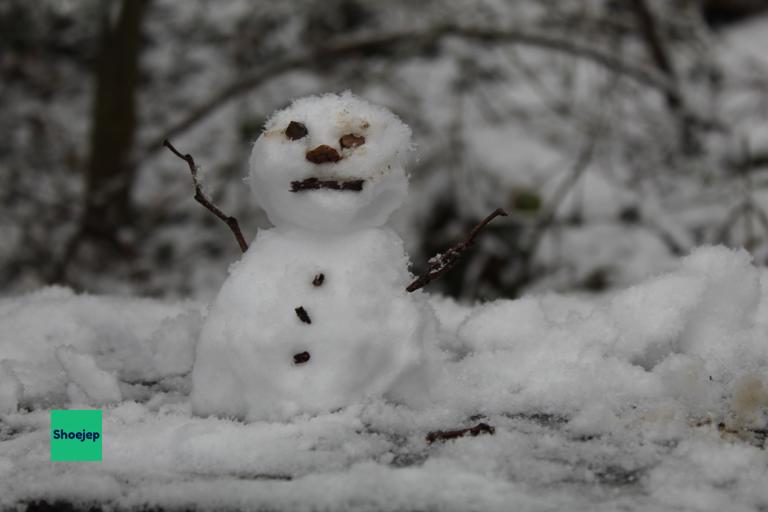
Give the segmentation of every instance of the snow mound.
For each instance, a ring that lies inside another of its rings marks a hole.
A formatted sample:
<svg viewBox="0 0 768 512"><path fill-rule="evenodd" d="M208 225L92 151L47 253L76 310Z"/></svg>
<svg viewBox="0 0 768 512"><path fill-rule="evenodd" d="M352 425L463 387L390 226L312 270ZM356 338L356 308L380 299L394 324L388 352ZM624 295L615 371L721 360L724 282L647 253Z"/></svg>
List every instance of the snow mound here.
<svg viewBox="0 0 768 512"><path fill-rule="evenodd" d="M184 376L191 370L197 334L202 320L198 306L191 304L169 304L154 300L78 295L63 287L50 287L26 295L0 300L0 390L14 388L13 381L18 381L18 407L53 407L71 403L73 396L78 396L80 403L106 403L132 397L145 384L160 382L170 385L173 378Z"/></svg>
<svg viewBox="0 0 768 512"><path fill-rule="evenodd" d="M117 379L114 375L99 368L91 355L79 353L70 347L64 346L56 348L55 355L65 371L70 382L67 386L67 395L73 403L105 404L118 402L122 400L122 395L119 388Z"/></svg>
<svg viewBox="0 0 768 512"><path fill-rule="evenodd" d="M186 379L194 346L187 341L201 327L196 307L143 300L80 296L60 288L0 301L0 509L41 501L140 509L163 507L207 509L402 510L754 510L768 507L768 457L765 453L768 393L768 271L753 266L747 253L709 246L681 260L672 271L600 299L546 295L468 307L434 297L441 328L432 403L411 409L374 396L327 414L300 415L287 422L243 422L193 416ZM99 464L64 464L48 462L48 407L73 406L83 401L104 404L104 461ZM471 426L481 421L494 425L496 433L430 444L424 440L428 431ZM138 393L139 379L162 379ZM381 323L397 322L395 317L382 316ZM364 302L365 289L355 289Z"/></svg>
<svg viewBox="0 0 768 512"><path fill-rule="evenodd" d="M589 407L599 397L600 402L619 409L631 405L652 407L655 402L673 400L684 414L722 417L733 408L733 395L738 392L740 380L749 375L768 377L768 346L765 326L757 322L757 310L766 297L760 280L764 272L752 266L749 255L743 251L731 251L723 247L702 248L681 261L676 271L652 279L615 294L607 300L592 303L554 304L543 297L531 297L513 301L500 301L479 307L459 326L458 335L462 349L470 355L457 363L457 370L466 371L478 395L471 402L493 410L502 403L519 408L575 413Z"/></svg>

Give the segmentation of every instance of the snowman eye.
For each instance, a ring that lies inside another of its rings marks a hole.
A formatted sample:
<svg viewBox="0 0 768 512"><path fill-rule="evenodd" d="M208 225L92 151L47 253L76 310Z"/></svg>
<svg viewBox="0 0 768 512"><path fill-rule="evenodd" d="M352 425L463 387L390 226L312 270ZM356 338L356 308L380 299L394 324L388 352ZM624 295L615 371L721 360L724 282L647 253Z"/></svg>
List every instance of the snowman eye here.
<svg viewBox="0 0 768 512"><path fill-rule="evenodd" d="M339 139L339 143L342 148L352 148L363 145L366 141L365 137L353 134L346 134Z"/></svg>
<svg viewBox="0 0 768 512"><path fill-rule="evenodd" d="M306 136L308 133L306 126L302 123L294 121L291 121L285 130L286 136L291 140L298 140Z"/></svg>

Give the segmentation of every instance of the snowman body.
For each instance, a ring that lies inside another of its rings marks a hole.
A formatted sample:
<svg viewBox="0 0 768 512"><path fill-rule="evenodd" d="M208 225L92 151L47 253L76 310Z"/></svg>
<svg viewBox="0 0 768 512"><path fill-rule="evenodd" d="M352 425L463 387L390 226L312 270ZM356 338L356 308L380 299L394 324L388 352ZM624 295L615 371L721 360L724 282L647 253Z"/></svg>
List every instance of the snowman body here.
<svg viewBox="0 0 768 512"><path fill-rule="evenodd" d="M284 420L296 414L329 411L358 402L369 396L392 396L397 399L424 392L418 388L404 389L417 378L414 373L424 366L422 341L431 335L430 312L427 305L404 290L409 280L406 256L399 238L388 229L372 229L330 236L305 231L274 229L260 233L252 247L232 271L210 312L201 334L194 376L193 406L196 412L248 419Z"/></svg>
<svg viewBox="0 0 768 512"><path fill-rule="evenodd" d="M383 224L404 199L408 183L401 159L410 146L410 130L391 113L347 94L305 98L272 116L252 152L250 179L254 194L276 227L260 232L240 262L236 263L209 312L200 335L192 378L192 407L195 414L227 416L249 420L285 421L298 414L329 412L376 396L413 405L424 403L428 395L427 347L435 340L436 320L422 293L408 294L406 288L412 278L402 240Z"/></svg>

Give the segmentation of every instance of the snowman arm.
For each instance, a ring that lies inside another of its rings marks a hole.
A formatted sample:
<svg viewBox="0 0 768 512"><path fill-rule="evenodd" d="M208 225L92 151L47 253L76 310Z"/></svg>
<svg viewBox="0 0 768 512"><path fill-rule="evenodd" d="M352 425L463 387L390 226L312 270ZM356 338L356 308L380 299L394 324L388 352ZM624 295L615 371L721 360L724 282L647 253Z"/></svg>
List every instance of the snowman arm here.
<svg viewBox="0 0 768 512"><path fill-rule="evenodd" d="M450 248L444 253L436 255L429 260L428 269L426 273L418 277L410 284L406 288L406 292L413 292L425 286L432 281L440 277L453 268L462 255L474 244L474 240L483 228L496 217L509 215L503 209L499 208L495 210L474 227L467 238Z"/></svg>
<svg viewBox="0 0 768 512"><path fill-rule="evenodd" d="M248 245L243 235L236 218L231 216L226 215L223 211L216 207L204 193L197 176L197 167L193 158L190 154L181 154L167 139L162 143L166 147L178 157L187 162L190 170L195 190L194 199L220 219L227 224L234 235L242 252L246 252Z"/></svg>

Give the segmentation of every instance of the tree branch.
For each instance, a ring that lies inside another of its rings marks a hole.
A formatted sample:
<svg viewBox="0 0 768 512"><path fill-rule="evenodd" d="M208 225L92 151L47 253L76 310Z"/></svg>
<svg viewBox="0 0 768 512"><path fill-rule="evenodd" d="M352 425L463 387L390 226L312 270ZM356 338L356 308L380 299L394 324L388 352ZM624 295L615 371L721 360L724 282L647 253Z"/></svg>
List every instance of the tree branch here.
<svg viewBox="0 0 768 512"><path fill-rule="evenodd" d="M710 123L700 123L692 114L687 107L684 95L681 90L677 71L658 25L658 21L646 0L630 0L631 6L637 19L640 35L656 68L667 77L670 86L664 93L665 100L670 111L678 120L682 149L688 154L695 154L700 148L694 130L694 124L698 123L704 127Z"/></svg>
<svg viewBox="0 0 768 512"><path fill-rule="evenodd" d="M593 47L567 39L555 37L545 34L513 29L502 29L445 25L426 30L393 32L335 42L287 56L283 60L272 61L261 68L246 74L214 94L210 99L189 111L186 115L163 130L161 136L139 151L139 161L152 156L166 139L170 139L184 132L228 102L251 90L267 80L294 69L322 66L324 70L338 62L342 62L341 57L404 45L404 51L417 52L423 45L448 37L454 36L485 43L510 43L547 49L587 60L666 94L675 94L678 88L667 76L652 68L627 62L621 58Z"/></svg>
<svg viewBox="0 0 768 512"><path fill-rule="evenodd" d="M414 280L406 289L407 292L413 292L423 287L432 281L440 277L453 268L460 258L474 243L475 238L484 227L495 218L499 216L508 216L504 209L498 208L474 227L466 239L450 248L443 254L439 254L429 260L428 269L427 273Z"/></svg>
<svg viewBox="0 0 768 512"><path fill-rule="evenodd" d="M658 27L653 13L645 0L630 0L633 9L638 22L640 31L646 46L656 67L673 81L677 80L677 74ZM675 102L680 102L680 97L670 97L669 100Z"/></svg>
<svg viewBox="0 0 768 512"><path fill-rule="evenodd" d="M579 181L591 162L593 157L597 140L597 135L594 135L586 144L581 151L575 163L568 176L567 175L563 181L555 191L545 210L532 229L532 231L525 250L525 255L527 262L533 260L539 245L545 233L552 225L556 219L558 210L568 194Z"/></svg>
<svg viewBox="0 0 768 512"><path fill-rule="evenodd" d="M168 148L171 152L188 164L195 189L194 199L220 219L225 222L234 235L242 252L246 252L249 247L240 229L237 219L227 215L212 203L203 192L197 176L197 167L193 158L190 154L181 154L168 140L164 140L162 145Z"/></svg>

